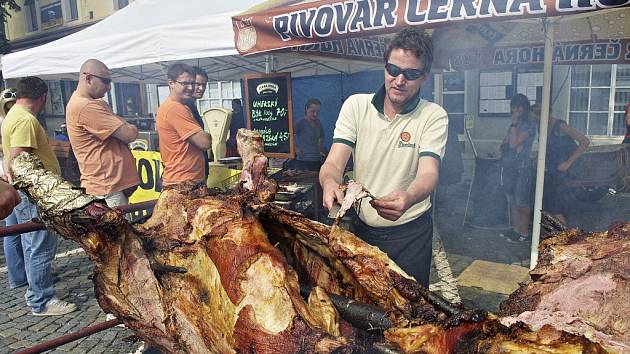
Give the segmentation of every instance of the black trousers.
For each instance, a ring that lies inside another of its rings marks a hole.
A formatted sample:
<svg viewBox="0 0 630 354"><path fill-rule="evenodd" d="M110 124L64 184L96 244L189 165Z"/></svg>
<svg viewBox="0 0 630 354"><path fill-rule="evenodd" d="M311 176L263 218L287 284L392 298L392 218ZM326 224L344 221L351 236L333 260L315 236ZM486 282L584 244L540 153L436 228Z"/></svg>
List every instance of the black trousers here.
<svg viewBox="0 0 630 354"><path fill-rule="evenodd" d="M414 277L420 284L428 288L432 251L432 245L433 227L431 213L428 209L426 212L416 219L405 224L391 227L371 227L356 217L350 227L350 231L371 245L376 246L382 251L386 253L393 261L409 275Z"/></svg>

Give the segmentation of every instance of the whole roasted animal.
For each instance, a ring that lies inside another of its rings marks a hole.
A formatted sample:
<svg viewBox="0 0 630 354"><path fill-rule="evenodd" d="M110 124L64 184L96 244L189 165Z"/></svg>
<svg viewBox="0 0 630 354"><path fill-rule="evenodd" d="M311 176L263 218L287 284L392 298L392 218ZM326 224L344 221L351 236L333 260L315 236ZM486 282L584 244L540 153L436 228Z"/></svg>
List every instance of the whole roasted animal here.
<svg viewBox="0 0 630 354"><path fill-rule="evenodd" d="M516 291L501 305L502 323L509 324L519 321L525 323L535 329L546 325L572 333L586 336L594 342L600 343L611 350L623 353L630 353L630 223L619 222L612 225L604 232L587 233L576 229L566 230L552 235L541 242L538 265L530 272L533 280Z"/></svg>
<svg viewBox="0 0 630 354"><path fill-rule="evenodd" d="M23 153L14 159L12 167L13 181L37 203L46 225L63 236L78 242L95 264L93 281L98 302L104 311L114 314L140 337L165 353L371 353L375 352L438 353L511 353L534 352L559 353L602 353L605 349L582 336L563 332L548 326L532 332L523 324L503 325L492 315L451 304L419 285L379 250L340 228L327 226L269 203L275 191L275 183L266 177L266 159L262 152L261 135L241 129L237 138L245 169L238 187L230 193L218 194L186 184L164 188L151 218L143 225L131 226L120 212L87 195L45 169L34 155Z"/></svg>

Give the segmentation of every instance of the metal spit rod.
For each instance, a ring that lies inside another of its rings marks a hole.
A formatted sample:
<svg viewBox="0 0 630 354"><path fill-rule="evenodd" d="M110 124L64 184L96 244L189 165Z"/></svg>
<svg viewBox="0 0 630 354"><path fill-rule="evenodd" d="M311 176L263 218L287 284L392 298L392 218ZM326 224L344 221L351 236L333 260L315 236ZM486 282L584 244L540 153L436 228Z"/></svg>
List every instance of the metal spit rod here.
<svg viewBox="0 0 630 354"><path fill-rule="evenodd" d="M30 221L25 223L2 227L0 227L0 238L8 236L40 230L44 230L46 228L43 223L35 222ZM124 205L115 207L125 213L152 208L155 204L157 200L148 201L132 204Z"/></svg>
<svg viewBox="0 0 630 354"><path fill-rule="evenodd" d="M71 333L37 344L32 347L15 352L14 354L30 354L41 353L90 335L113 327L122 323L122 321L118 319L113 319L108 321L84 328L76 332Z"/></svg>

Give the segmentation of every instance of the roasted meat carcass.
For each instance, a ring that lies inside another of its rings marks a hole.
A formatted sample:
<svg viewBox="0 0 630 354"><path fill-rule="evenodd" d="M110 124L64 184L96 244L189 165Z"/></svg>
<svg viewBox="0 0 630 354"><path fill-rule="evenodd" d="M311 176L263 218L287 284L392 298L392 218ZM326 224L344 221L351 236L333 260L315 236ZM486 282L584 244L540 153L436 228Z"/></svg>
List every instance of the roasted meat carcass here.
<svg viewBox="0 0 630 354"><path fill-rule="evenodd" d="M95 263L94 273L95 293L103 310L114 314L139 336L166 353L327 353L331 352L484 353L509 353L534 352L561 353L604 352L603 348L581 336L559 331L548 326L533 332L520 323L506 327L492 315L451 304L421 286L395 265L384 253L341 228L327 226L269 203L276 184L265 177L266 159L261 152L260 135L239 130L238 141L245 168L242 180L233 193L217 194L185 184L164 189L150 219L142 225L131 226L118 210L109 208L43 168L35 156L23 152L12 163L13 181L38 204L45 224L60 234L79 243Z"/></svg>
<svg viewBox="0 0 630 354"><path fill-rule="evenodd" d="M601 343L610 349L625 353L630 353L630 223L615 223L605 232L588 233L573 229L554 234L541 242L538 264L531 272L532 281L514 292L501 306L502 322L509 325L519 320L535 329L546 325L572 333L583 335L595 342Z"/></svg>

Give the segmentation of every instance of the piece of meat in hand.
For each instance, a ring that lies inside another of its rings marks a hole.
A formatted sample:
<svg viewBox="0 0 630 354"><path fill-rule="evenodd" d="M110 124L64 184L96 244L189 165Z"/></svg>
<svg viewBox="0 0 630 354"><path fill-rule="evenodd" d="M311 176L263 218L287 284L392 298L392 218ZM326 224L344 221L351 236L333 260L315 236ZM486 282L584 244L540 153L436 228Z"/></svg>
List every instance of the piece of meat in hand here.
<svg viewBox="0 0 630 354"><path fill-rule="evenodd" d="M362 184L354 181L350 180L347 185L339 187L345 190L345 195L339 210L336 215L335 223L337 224L350 208L355 207L357 210L360 200L367 197L371 197L372 199L376 199Z"/></svg>

